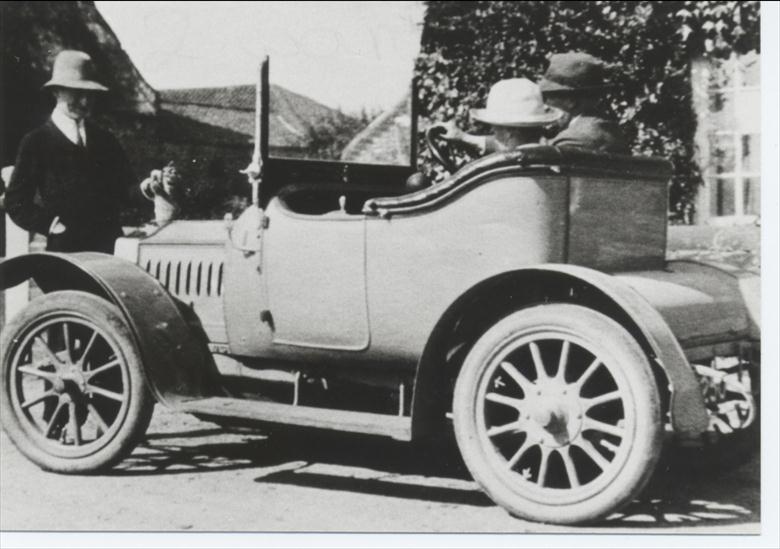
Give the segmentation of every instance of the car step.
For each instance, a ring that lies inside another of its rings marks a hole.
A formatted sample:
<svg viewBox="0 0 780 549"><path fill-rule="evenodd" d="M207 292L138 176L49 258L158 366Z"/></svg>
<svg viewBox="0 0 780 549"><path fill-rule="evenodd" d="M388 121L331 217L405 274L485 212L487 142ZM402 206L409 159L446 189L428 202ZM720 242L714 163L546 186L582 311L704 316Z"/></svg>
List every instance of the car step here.
<svg viewBox="0 0 780 549"><path fill-rule="evenodd" d="M306 406L300 406L278 403L226 397L213 397L183 402L177 409L184 412L229 417L275 423L386 436L399 440L411 441L411 418L406 416L398 416L365 412L361 412Z"/></svg>

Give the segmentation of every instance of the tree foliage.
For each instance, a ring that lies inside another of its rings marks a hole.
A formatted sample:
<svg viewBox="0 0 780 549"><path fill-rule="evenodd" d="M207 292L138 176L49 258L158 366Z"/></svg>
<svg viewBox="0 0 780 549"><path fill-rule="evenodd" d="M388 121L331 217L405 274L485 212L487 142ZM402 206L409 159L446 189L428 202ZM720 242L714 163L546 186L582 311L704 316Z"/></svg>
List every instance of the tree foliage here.
<svg viewBox="0 0 780 549"><path fill-rule="evenodd" d="M675 170L670 195L670 209L678 219L688 219L701 175L693 156L696 121L691 102L690 62L698 56L727 57L733 52L742 53L760 48L760 2L672 1L618 2L600 1L462 2L427 2L420 56L416 65L422 114L433 120L457 120L463 128L473 129L468 117L469 109L483 105L490 86L502 78L524 77L537 81L545 71L550 54L578 50L593 54L611 65L615 87L609 92L607 100L633 144L634 153L662 156L674 162Z"/></svg>
<svg viewBox="0 0 780 549"><path fill-rule="evenodd" d="M307 157L328 160L337 160L348 143L363 129L371 122L365 110L357 117L344 114L339 110L329 116L318 119L309 127L306 139L305 151Z"/></svg>

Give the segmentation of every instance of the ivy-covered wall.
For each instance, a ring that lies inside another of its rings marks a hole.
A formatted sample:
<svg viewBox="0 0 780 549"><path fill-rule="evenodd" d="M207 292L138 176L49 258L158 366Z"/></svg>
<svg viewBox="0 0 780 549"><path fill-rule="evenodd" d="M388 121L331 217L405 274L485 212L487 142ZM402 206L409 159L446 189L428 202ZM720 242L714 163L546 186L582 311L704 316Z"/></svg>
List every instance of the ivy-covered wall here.
<svg viewBox="0 0 780 549"><path fill-rule="evenodd" d="M675 222L686 222L691 219L697 189L701 182L700 170L693 159L696 119L691 100L691 61L702 56L727 57L733 52L742 53L760 49L760 2L686 1L657 1L635 2L586 1L472 2L428 2L422 37L421 53L416 64L422 115L434 120L458 120L462 128L473 129L468 114L470 108L481 106L492 84L503 78L522 77L538 80L546 68L548 57L554 53L578 50L593 54L612 65L613 80L617 85L609 92L607 100L632 144L635 153L658 155L669 159L676 165L670 195L670 211Z"/></svg>

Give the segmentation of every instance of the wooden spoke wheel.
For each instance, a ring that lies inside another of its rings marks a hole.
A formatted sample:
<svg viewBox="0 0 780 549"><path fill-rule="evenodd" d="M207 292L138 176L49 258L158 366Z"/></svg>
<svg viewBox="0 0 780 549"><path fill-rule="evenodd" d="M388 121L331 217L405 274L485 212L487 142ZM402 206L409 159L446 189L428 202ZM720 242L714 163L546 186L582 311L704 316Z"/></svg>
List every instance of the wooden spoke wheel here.
<svg viewBox="0 0 780 549"><path fill-rule="evenodd" d="M662 430L658 391L647 358L635 340L616 322L594 311L574 305L556 304L525 309L500 321L480 338L466 359L456 385L453 408L456 435L463 457L475 479L495 501L516 515L538 521L558 523L575 523L602 518L634 497L642 489L654 469L660 451Z"/></svg>

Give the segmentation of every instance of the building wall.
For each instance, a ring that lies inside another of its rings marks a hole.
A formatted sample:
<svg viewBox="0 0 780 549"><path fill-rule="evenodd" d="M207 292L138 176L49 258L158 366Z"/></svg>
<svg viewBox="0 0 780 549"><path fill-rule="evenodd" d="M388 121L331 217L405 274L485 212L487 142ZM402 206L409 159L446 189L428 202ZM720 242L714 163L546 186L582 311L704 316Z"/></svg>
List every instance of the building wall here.
<svg viewBox="0 0 780 549"><path fill-rule="evenodd" d="M734 224L755 222L760 213L761 157L761 116L760 55L753 52L742 56L733 55L727 60L699 59L692 64L693 101L697 117L696 149L705 184L697 196L695 223L700 224Z"/></svg>

